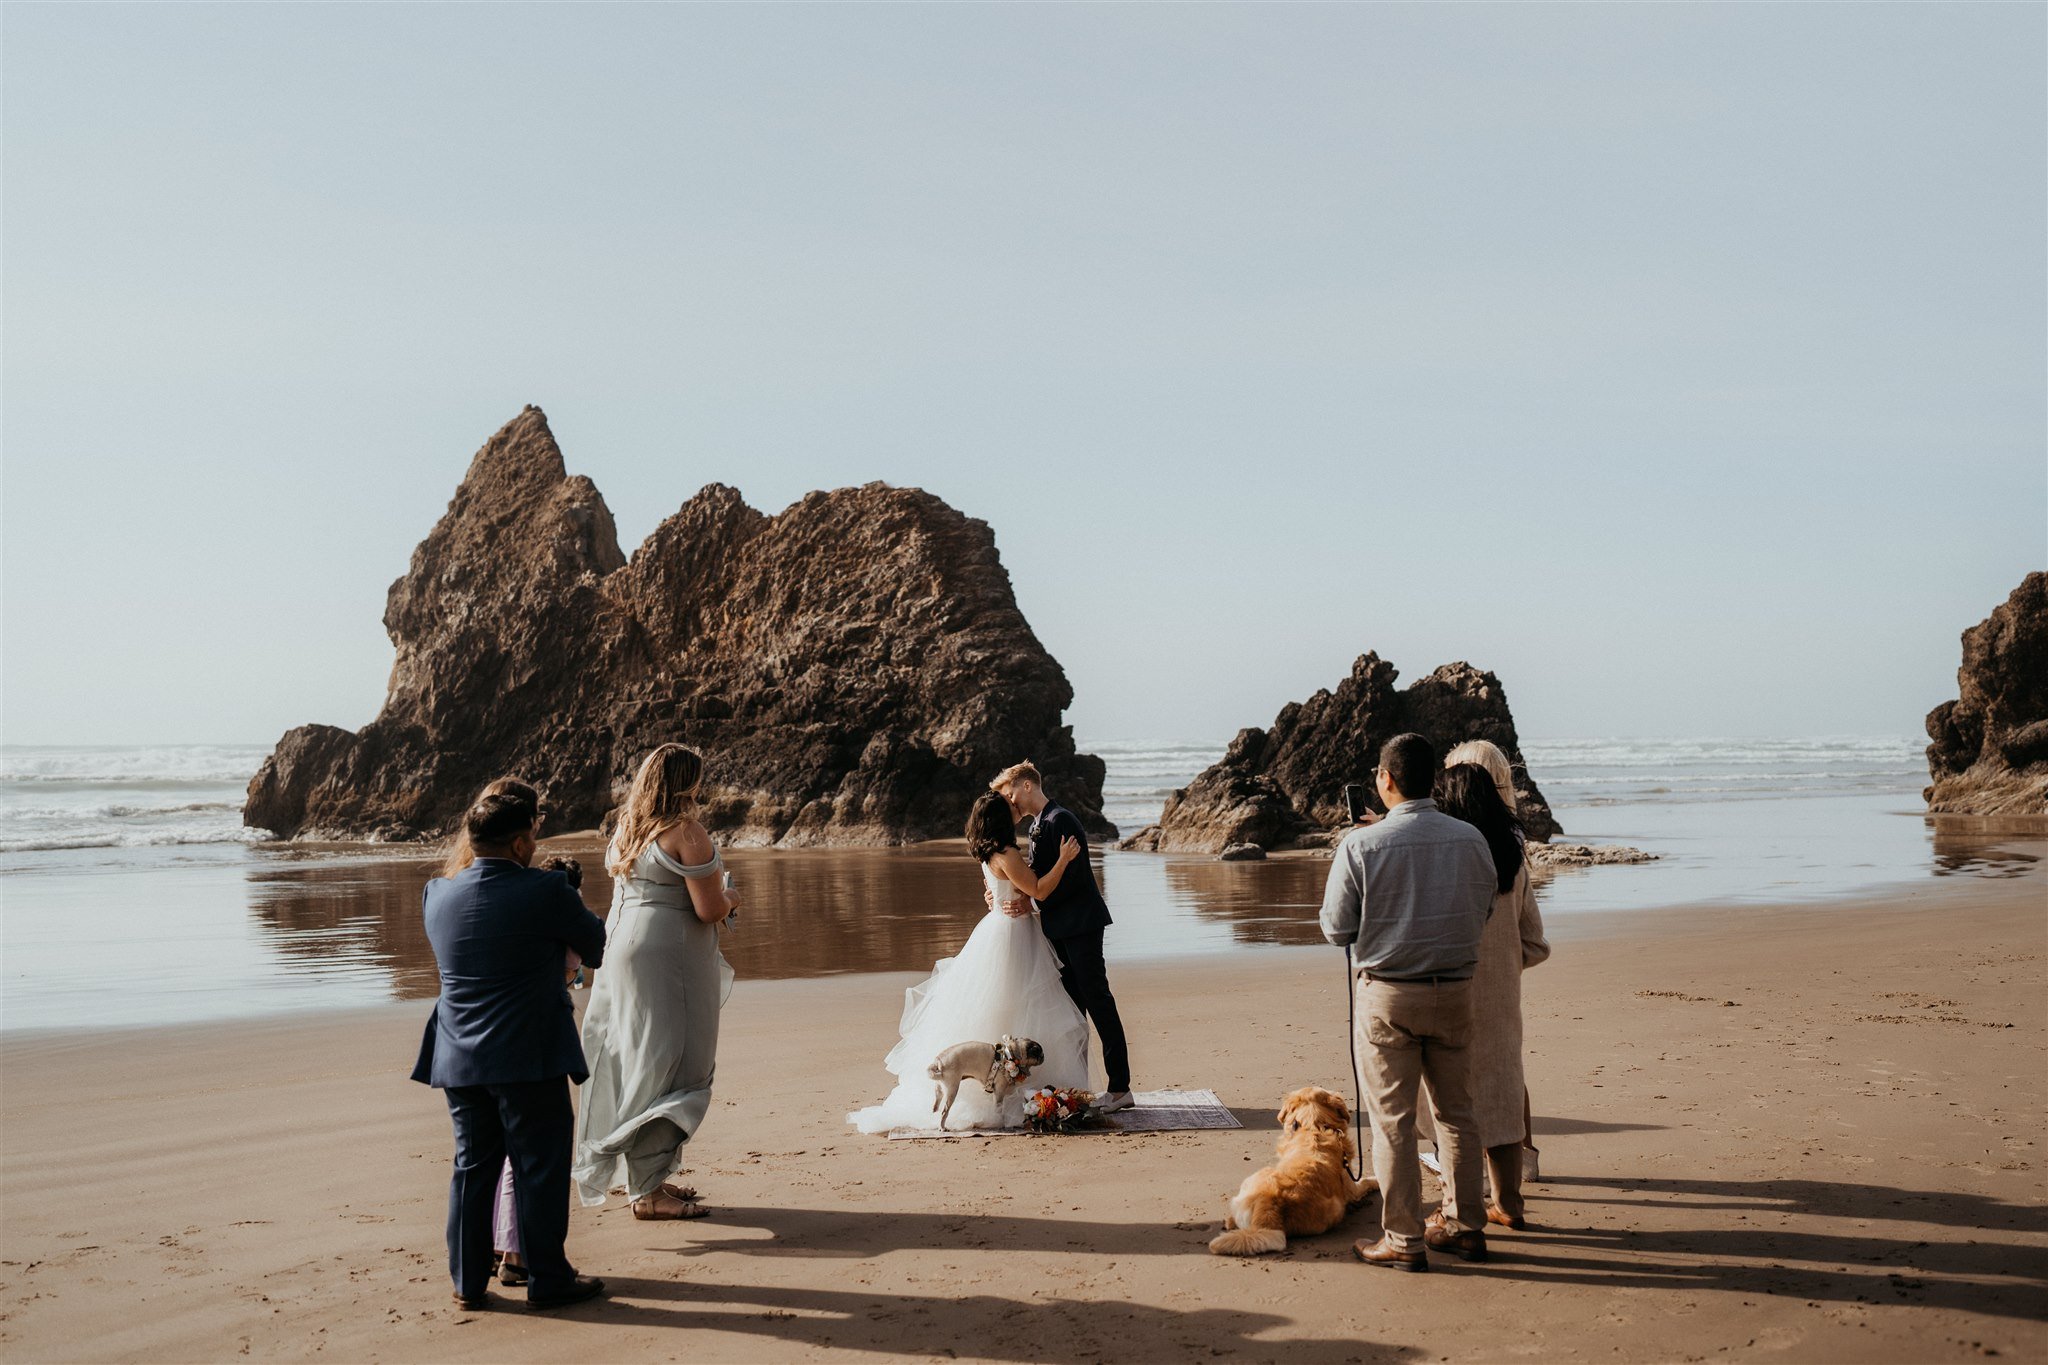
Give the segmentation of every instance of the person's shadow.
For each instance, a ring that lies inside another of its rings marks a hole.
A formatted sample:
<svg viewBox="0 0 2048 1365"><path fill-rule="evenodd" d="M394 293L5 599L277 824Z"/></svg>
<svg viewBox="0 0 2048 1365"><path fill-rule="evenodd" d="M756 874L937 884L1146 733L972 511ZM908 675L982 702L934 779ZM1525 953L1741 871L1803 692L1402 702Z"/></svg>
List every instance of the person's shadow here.
<svg viewBox="0 0 2048 1365"><path fill-rule="evenodd" d="M1807 1180L1624 1179L1564 1177L1529 1185L1531 1233L1490 1239L1489 1275L1540 1283L1724 1292L1824 1301L1926 1306L2032 1320L2048 1320L2048 1279L2040 1243L1992 1237L1995 1229L2036 1235L2048 1230L2048 1210L1969 1194ZM1977 1234L1957 1241L1878 1236L1821 1226L1817 1219L1899 1220L1957 1228ZM1624 1225L1646 1210L1712 1211L1714 1226L1652 1229ZM1582 1217L1600 1208L1613 1211L1596 1225L1544 1220L1549 1191ZM1803 1222L1788 1226L1748 1221L1751 1214L1789 1215Z"/></svg>
<svg viewBox="0 0 2048 1365"><path fill-rule="evenodd" d="M1129 1302L968 1294L932 1296L790 1287L716 1285L629 1277L606 1277L611 1296L574 1311L580 1320L613 1325L747 1333L807 1347L895 1356L947 1354L1020 1362L1111 1358L1131 1362L1177 1362L1226 1354L1315 1365L1352 1361L1403 1362L1421 1357L1413 1348L1361 1341L1297 1339L1263 1335L1292 1324L1278 1315L1217 1308L1175 1309Z"/></svg>
<svg viewBox="0 0 2048 1365"><path fill-rule="evenodd" d="M2048 1207L2007 1202L1985 1196L1953 1191L1923 1192L1878 1185L1792 1179L1739 1181L1669 1178L1611 1179L1561 1176L1531 1187L1571 1190L1575 1201L1608 1205L1788 1213L1802 1216L1902 1220L1986 1231L2001 1227L2034 1233L2048 1233ZM1578 1190L1617 1190L1621 1197L1594 1199ZM1665 1196L1660 1198L1630 1197L1640 1195Z"/></svg>
<svg viewBox="0 0 2048 1365"><path fill-rule="evenodd" d="M1117 1223L1008 1215L728 1206L717 1208L716 1228L761 1229L768 1237L721 1237L669 1249L679 1256L733 1255L786 1259L868 1259L898 1250L1083 1252L1115 1256L1200 1254L1218 1227L1218 1218L1174 1224Z"/></svg>

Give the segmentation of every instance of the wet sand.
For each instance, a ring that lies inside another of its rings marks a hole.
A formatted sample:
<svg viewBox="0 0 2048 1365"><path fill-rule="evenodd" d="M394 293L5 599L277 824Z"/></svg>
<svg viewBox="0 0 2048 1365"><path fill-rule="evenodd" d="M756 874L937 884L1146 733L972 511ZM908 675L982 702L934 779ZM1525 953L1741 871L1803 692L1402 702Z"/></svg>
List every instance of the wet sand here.
<svg viewBox="0 0 2048 1365"><path fill-rule="evenodd" d="M49 1028L169 1026L430 998L438 985L420 917L420 889L440 865L437 851L413 846L292 844L64 850L0 859L0 897L31 911L0 916L0 1033ZM1537 885L1546 919L1716 902L1785 904L1855 894L1867 885L1921 878L1999 878L2029 874L2047 850L2048 818L2005 829L1858 807L1852 820L1823 800L1710 803L1689 835L1646 866L1565 870ZM747 905L741 931L727 945L743 980L917 970L960 948L982 912L979 876L958 839L896 848L729 851ZM1210 857L1102 851L1097 868L1117 919L1110 950L1127 962L1321 941L1314 922L1328 868L1327 857L1283 853L1263 862L1222 863ZM602 912L611 892L594 835L566 834L547 843L584 861L586 901ZM1784 827L1750 847L1732 841L1765 808L1784 808ZM1772 849L1798 848L1790 862Z"/></svg>
<svg viewBox="0 0 2048 1365"><path fill-rule="evenodd" d="M439 1097L405 1080L423 1004L141 1031L13 1035L0 1041L0 1348L10 1360L266 1358L582 1360L656 1358L735 1360L957 1356L1012 1360L1680 1359L1915 1360L2048 1356L2048 959L2048 897L2035 873L2006 879L1934 879L1838 906L1589 916L1554 925L1558 955L1526 978L1530 1073L1546 1180L1531 1188L1532 1231L1497 1235L1486 1267L1441 1260L1423 1278L1368 1270L1348 1258L1351 1239L1376 1235L1376 1201L1335 1232L1259 1262L1208 1257L1224 1194L1272 1150L1271 1107L1284 1090L1310 1081L1347 1089L1340 973L1335 950L1267 948L1114 968L1141 1087L1212 1086L1241 1113L1243 1132L892 1143L846 1131L843 1111L879 1094L906 973L741 983L727 1014L718 1096L689 1173L718 1211L702 1223L636 1223L619 1203L573 1216L571 1256L613 1286L609 1300L553 1316L527 1315L509 1290L484 1314L451 1306L441 1241L449 1140Z"/></svg>

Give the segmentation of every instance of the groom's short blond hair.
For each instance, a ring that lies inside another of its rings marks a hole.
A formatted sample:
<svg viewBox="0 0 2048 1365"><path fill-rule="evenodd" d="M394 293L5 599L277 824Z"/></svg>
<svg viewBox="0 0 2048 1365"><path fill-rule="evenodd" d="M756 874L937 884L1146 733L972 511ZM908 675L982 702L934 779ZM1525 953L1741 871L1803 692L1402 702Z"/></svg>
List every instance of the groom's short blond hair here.
<svg viewBox="0 0 2048 1365"><path fill-rule="evenodd" d="M1027 781L1042 788L1043 784L1039 771L1031 762L1025 761L1008 767L997 774L990 784L990 789L999 791L1019 781Z"/></svg>

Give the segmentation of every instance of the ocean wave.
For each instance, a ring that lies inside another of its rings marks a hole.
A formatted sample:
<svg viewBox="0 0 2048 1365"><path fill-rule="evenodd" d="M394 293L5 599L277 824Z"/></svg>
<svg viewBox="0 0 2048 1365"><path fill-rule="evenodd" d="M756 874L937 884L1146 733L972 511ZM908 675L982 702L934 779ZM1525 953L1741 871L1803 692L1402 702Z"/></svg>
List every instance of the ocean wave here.
<svg viewBox="0 0 2048 1365"><path fill-rule="evenodd" d="M211 800L141 805L129 803L105 803L93 805L8 807L1 814L9 824L37 820L145 819L194 814L240 814L242 801Z"/></svg>
<svg viewBox="0 0 2048 1365"><path fill-rule="evenodd" d="M1674 739L1570 738L1522 741L1521 750L1536 783L1566 808L1618 804L1657 804L1880 793L1914 794L1924 781L1923 740L1894 736L1827 736L1786 739L1708 737ZM1166 800L1224 754L1224 743L1151 743L1107 741L1080 743L1079 748L1102 757L1108 769L1103 794L1106 813L1122 827L1156 821Z"/></svg>
<svg viewBox="0 0 2048 1365"><path fill-rule="evenodd" d="M248 783L269 751L258 746L0 746L0 783L162 786L192 784Z"/></svg>
<svg viewBox="0 0 2048 1365"><path fill-rule="evenodd" d="M1784 771L1672 773L1633 771L1625 774L1568 775L1537 773L1537 781L1542 788L1591 787L1611 787L1638 788L1646 784L1677 786L1734 782L1744 783L1743 791L1766 784L1824 781L1833 784L1855 781L1925 780L1925 767L1913 768L1868 768L1852 773L1833 771L1788 772Z"/></svg>
<svg viewBox="0 0 2048 1365"><path fill-rule="evenodd" d="M249 844L268 841L275 837L268 831L239 826L231 828L219 827L196 831L164 830L125 831L93 831L21 838L0 838L0 854L106 848L140 848L194 845Z"/></svg>
<svg viewBox="0 0 2048 1365"><path fill-rule="evenodd" d="M1866 765L1874 762L1915 763L1924 755L1924 741L1891 737L1846 737L1776 740L1698 738L1694 739L1634 740L1612 739L1526 740L1520 744L1524 757L1533 766L1630 768L1701 763L1754 766L1793 762L1832 765Z"/></svg>

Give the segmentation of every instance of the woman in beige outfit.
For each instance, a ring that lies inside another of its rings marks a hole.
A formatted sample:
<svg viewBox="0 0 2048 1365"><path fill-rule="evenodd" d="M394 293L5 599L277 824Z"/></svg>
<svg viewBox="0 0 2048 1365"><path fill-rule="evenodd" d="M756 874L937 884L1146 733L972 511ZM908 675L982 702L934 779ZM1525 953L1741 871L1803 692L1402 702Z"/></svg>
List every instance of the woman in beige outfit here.
<svg viewBox="0 0 2048 1365"><path fill-rule="evenodd" d="M1482 938L1473 979L1474 1030L1470 1064L1471 1092L1492 1191L1488 1222L1517 1229L1526 1225L1521 1187L1522 1155L1529 1133L1522 1051L1521 972L1550 956L1515 818L1506 756L1491 743L1474 740L1451 751L1435 797L1440 809L1481 829L1493 852L1500 885Z"/></svg>

